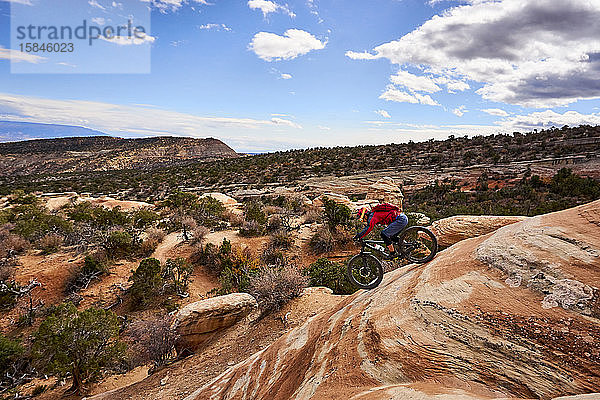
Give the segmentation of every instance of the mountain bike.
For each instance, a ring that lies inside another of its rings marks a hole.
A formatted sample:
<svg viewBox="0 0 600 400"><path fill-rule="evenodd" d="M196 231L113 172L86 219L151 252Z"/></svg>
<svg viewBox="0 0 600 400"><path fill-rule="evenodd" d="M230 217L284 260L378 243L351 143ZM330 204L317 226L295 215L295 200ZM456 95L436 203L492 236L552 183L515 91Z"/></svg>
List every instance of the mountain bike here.
<svg viewBox="0 0 600 400"><path fill-rule="evenodd" d="M347 272L347 276L350 282L359 288L364 289L372 289L378 286L381 282L383 278L383 266L381 261L375 254L382 256L388 260L390 255L383 241L367 240L360 240L361 248L360 253L351 258L348 263ZM414 263L422 264L431 261L436 255L438 248L437 240L434 234L429 229L419 226L408 227L398 235L398 239L393 244L399 258L406 259Z"/></svg>

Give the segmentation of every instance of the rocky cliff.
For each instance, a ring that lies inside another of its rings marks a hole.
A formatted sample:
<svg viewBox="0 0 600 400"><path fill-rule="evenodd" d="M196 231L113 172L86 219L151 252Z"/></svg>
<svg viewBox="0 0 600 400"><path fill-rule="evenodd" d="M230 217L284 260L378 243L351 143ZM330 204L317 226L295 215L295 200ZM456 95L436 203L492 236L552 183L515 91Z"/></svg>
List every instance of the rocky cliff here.
<svg viewBox="0 0 600 400"><path fill-rule="evenodd" d="M598 285L600 274L600 201L572 209L532 218L506 226L491 234L462 241L442 252L431 262L423 266L409 266L387 274L379 287L371 291L361 291L343 301L332 310L315 316L302 326L287 333L270 346L230 369L186 399L405 399L538 398L549 399L559 396L600 392L600 307Z"/></svg>
<svg viewBox="0 0 600 400"><path fill-rule="evenodd" d="M97 136L95 137L83 137L33 140L5 143L0 143L0 175L19 175L90 171L102 171L128 169L150 169L168 165L180 165L195 161L206 161L238 157L237 153L224 143L214 138L202 139L171 137L159 137L136 139L126 139L111 137Z"/></svg>

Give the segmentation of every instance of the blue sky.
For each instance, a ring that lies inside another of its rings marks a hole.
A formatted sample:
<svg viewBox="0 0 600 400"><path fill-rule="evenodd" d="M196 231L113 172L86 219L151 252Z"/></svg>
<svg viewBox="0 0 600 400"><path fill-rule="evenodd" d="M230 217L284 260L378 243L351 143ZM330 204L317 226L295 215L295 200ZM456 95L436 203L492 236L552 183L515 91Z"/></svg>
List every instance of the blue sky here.
<svg viewBox="0 0 600 400"><path fill-rule="evenodd" d="M150 74L77 74L89 57L60 65L42 53L20 53L11 43L10 17L11 5L37 16L50 4L69 13L65 0L0 0L0 120L11 120L79 125L121 136L175 135L220 138L239 151L266 151L291 148L417 141L456 135L470 135L599 122L600 72L600 30L595 22L600 15L600 3L581 0L481 0L459 1L378 0L363 1L321 0L305 1L155 0L151 6L151 30L147 41L140 44L103 43L93 48L103 56L101 48L115 47L122 52L135 51L147 46L152 57ZM91 0L86 5L88 18L100 18L116 3L111 0ZM11 57L15 67L68 73L11 74ZM135 71L140 59L128 60L117 59L127 71ZM72 18L79 19L78 11L72 11Z"/></svg>

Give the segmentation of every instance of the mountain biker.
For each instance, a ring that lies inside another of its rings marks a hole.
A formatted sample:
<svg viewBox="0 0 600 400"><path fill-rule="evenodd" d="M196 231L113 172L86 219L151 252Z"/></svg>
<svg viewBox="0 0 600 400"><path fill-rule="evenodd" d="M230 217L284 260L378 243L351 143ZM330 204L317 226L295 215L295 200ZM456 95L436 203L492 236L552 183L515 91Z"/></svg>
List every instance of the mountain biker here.
<svg viewBox="0 0 600 400"><path fill-rule="evenodd" d="M376 225L388 225L381 233L381 236L387 247L390 253L389 258L391 259L397 256L393 244L397 239L398 234L404 230L408 224L408 219L402 209L402 202L399 207L389 203L382 203L377 205L370 211L365 207L358 210L356 215L358 219L366 222L367 226L361 231L354 236L354 240L358 240L362 239L370 233Z"/></svg>

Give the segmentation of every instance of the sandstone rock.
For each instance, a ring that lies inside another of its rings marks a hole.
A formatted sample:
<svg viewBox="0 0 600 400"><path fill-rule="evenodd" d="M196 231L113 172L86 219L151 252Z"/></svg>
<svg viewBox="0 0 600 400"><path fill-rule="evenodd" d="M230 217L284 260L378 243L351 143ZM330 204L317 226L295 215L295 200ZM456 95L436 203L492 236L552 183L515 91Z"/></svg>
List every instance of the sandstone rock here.
<svg viewBox="0 0 600 400"><path fill-rule="evenodd" d="M322 199L325 197L335 201L338 204L342 204L347 206L351 209L354 209L354 204L347 196L335 193L326 193L319 196L312 201L312 204L317 207L323 207L323 203Z"/></svg>
<svg viewBox="0 0 600 400"><path fill-rule="evenodd" d="M416 223L417 225L424 226L428 225L431 221L431 219L424 214L423 213L411 212L407 212L406 214L409 219L413 219Z"/></svg>
<svg viewBox="0 0 600 400"><path fill-rule="evenodd" d="M217 297L189 304L181 309L176 316L173 326L176 330L180 337L176 345L178 354L194 352L200 349L205 344L225 329L233 325L247 316L258 307L256 300L250 295L246 293L236 293Z"/></svg>
<svg viewBox="0 0 600 400"><path fill-rule="evenodd" d="M329 311L317 315L280 338L270 346L231 368L191 395L187 399L428 399L551 398L600 392L600 330L598 293L595 287L600 276L600 200L590 204L561 212L532 218L505 227L490 235L465 240L443 251L431 263L398 269L387 274L379 287L370 291L359 291ZM556 293L560 300L570 288L574 289L565 297L572 306L547 308L542 303L547 293ZM538 289L533 281L532 269L556 279L553 284ZM505 282L514 273L522 274L522 285L513 287ZM593 299L587 299L586 286L594 291Z"/></svg>
<svg viewBox="0 0 600 400"><path fill-rule="evenodd" d="M512 224L523 220L527 218L522 216L467 216L455 216L435 221L430 227L436 236L440 246L450 246L462 240L488 234L504 226Z"/></svg>
<svg viewBox="0 0 600 400"><path fill-rule="evenodd" d="M389 177L385 177L380 179L375 183L369 186L367 193L366 200L377 200L380 202L386 202L394 204L399 205L404 197L399 186L395 183L393 179Z"/></svg>
<svg viewBox="0 0 600 400"><path fill-rule="evenodd" d="M201 198L207 197L211 197L221 202L226 210L236 213L242 213L242 205L238 201L233 198L222 193L204 193Z"/></svg>

